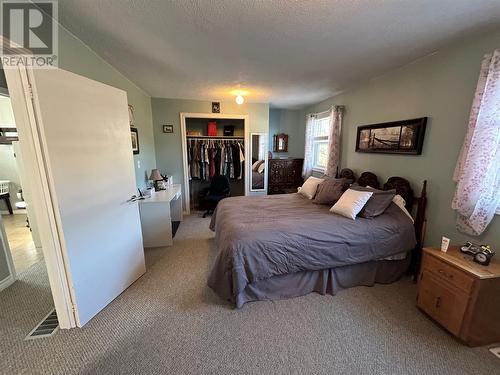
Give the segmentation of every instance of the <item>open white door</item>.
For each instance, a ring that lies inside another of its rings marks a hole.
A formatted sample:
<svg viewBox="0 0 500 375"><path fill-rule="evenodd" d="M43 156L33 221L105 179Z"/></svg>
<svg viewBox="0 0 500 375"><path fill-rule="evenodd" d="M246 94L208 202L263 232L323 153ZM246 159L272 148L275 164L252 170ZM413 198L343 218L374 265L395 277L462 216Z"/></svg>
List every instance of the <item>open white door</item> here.
<svg viewBox="0 0 500 375"><path fill-rule="evenodd" d="M126 92L60 69L28 71L26 86L31 86L35 120L51 196L68 285L73 303L77 326L82 326L86 323L145 272L144 255L141 228L137 203L126 202L136 190ZM26 110L16 107L13 100L14 112Z"/></svg>

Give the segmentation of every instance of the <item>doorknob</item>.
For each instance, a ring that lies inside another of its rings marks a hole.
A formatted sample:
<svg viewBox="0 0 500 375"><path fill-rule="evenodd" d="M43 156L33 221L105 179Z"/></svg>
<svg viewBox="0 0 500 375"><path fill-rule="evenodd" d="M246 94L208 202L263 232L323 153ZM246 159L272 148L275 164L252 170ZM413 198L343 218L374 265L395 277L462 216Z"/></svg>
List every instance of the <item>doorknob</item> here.
<svg viewBox="0 0 500 375"><path fill-rule="evenodd" d="M440 308L441 304L441 297L437 297L436 299L436 303L435 307L438 308Z"/></svg>
<svg viewBox="0 0 500 375"><path fill-rule="evenodd" d="M145 198L141 196L139 196L139 197L134 194L135 195L133 195L126 201L127 203L134 202L139 200L143 200Z"/></svg>

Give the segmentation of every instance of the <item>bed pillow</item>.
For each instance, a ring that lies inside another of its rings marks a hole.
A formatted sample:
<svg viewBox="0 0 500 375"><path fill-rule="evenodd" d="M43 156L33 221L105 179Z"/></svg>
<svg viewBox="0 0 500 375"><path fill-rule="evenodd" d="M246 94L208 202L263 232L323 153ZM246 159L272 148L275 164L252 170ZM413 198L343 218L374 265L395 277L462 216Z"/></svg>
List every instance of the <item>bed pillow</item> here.
<svg viewBox="0 0 500 375"><path fill-rule="evenodd" d="M252 170L257 172L258 169L261 164L265 162L263 160L259 160L255 162L254 162L252 166Z"/></svg>
<svg viewBox="0 0 500 375"><path fill-rule="evenodd" d="M361 211L367 202L371 197L374 193L371 191L359 191L351 189L347 189L342 195L338 201L331 207L330 212L335 213L354 220L359 212Z"/></svg>
<svg viewBox="0 0 500 375"><path fill-rule="evenodd" d="M311 176L304 183L298 192L303 195L309 199L313 199L315 197L318 185L324 181L324 179L318 178Z"/></svg>
<svg viewBox="0 0 500 375"><path fill-rule="evenodd" d="M358 191L372 191L373 193L372 197L368 201L364 207L359 213L359 216L365 218L372 218L380 215L384 213L391 203L396 195L396 189L385 191L376 189L369 187L356 186L351 188Z"/></svg>
<svg viewBox="0 0 500 375"><path fill-rule="evenodd" d="M395 196L392 201L394 203L413 221L411 222L415 222L413 218L406 208L406 202L404 198L403 198L399 195L395 195Z"/></svg>
<svg viewBox="0 0 500 375"><path fill-rule="evenodd" d="M340 178L339 179L333 178L329 178L320 183L317 188L316 195L314 199L314 204L327 204L331 206L338 200L349 185L346 179Z"/></svg>

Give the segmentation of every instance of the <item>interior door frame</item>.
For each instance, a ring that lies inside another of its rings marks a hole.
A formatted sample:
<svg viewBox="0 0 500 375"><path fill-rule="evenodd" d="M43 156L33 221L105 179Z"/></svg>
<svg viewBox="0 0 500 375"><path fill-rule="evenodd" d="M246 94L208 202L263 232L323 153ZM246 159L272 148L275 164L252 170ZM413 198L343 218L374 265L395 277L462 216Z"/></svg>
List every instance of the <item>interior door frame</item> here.
<svg viewBox="0 0 500 375"><path fill-rule="evenodd" d="M15 267L13 262L11 250L8 241L6 234L4 224L0 214L0 245L2 248L6 258L9 274L9 276L0 281L0 291L5 289L14 283L17 278Z"/></svg>
<svg viewBox="0 0 500 375"><path fill-rule="evenodd" d="M73 288L68 270L68 263L62 235L61 224L57 202L54 193L54 187L50 172L51 168L47 156L47 147L44 141L43 126L38 105L38 96L32 68L20 64L15 68L4 69L19 136L19 143L27 173L31 178L28 183L33 194L33 200L32 204L39 229L40 238L51 289L52 295L58 318L60 328L67 329L76 327L76 310L73 305L75 300Z"/></svg>
<svg viewBox="0 0 500 375"><path fill-rule="evenodd" d="M215 119L244 120L244 137L245 161L250 160L249 146L249 133L250 129L249 120L249 115L214 113L196 113L180 112L181 137L183 168L184 194L185 214L190 215L190 194L189 179L188 166L187 149L186 118L204 118ZM249 195L249 180L250 182L248 163L244 163L245 167L245 195Z"/></svg>

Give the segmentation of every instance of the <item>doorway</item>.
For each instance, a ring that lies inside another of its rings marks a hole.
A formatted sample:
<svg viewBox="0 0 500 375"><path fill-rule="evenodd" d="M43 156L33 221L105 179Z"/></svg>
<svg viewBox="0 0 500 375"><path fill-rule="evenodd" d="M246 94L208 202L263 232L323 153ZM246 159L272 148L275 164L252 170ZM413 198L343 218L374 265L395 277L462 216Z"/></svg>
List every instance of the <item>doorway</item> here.
<svg viewBox="0 0 500 375"><path fill-rule="evenodd" d="M37 263L43 261L43 254L35 218L31 210L29 187L25 183L28 178L25 174L13 112L10 97L2 95L0 99L0 213L6 239L9 245L11 259L16 275L22 275Z"/></svg>
<svg viewBox="0 0 500 375"><path fill-rule="evenodd" d="M7 312L3 317L2 334L8 337L22 339L24 335L28 335L43 318L54 309L54 303L43 253L36 220L33 210L31 189L33 185L28 183L29 179L25 172L11 100L8 94L3 93L0 97L0 271L9 271L0 273L1 310ZM57 322L55 327L50 329L51 334L57 326ZM44 331L49 334L49 330Z"/></svg>
<svg viewBox="0 0 500 375"><path fill-rule="evenodd" d="M191 178L189 159L188 141L193 142L200 140L210 140L213 142L224 142L229 147L239 143L242 147L244 154L240 160L244 159L239 172L232 175L230 169L227 175L232 182L234 190L234 194L241 195L248 195L249 191L249 165L248 161L250 159L248 147L249 127L249 115L224 114L202 113L186 113L182 112L180 116L181 127L184 189L184 209L189 216L191 209L196 209L196 205L193 201L202 188L206 188L207 184L203 178L198 181ZM215 124L215 133L209 136L208 131L208 122Z"/></svg>

